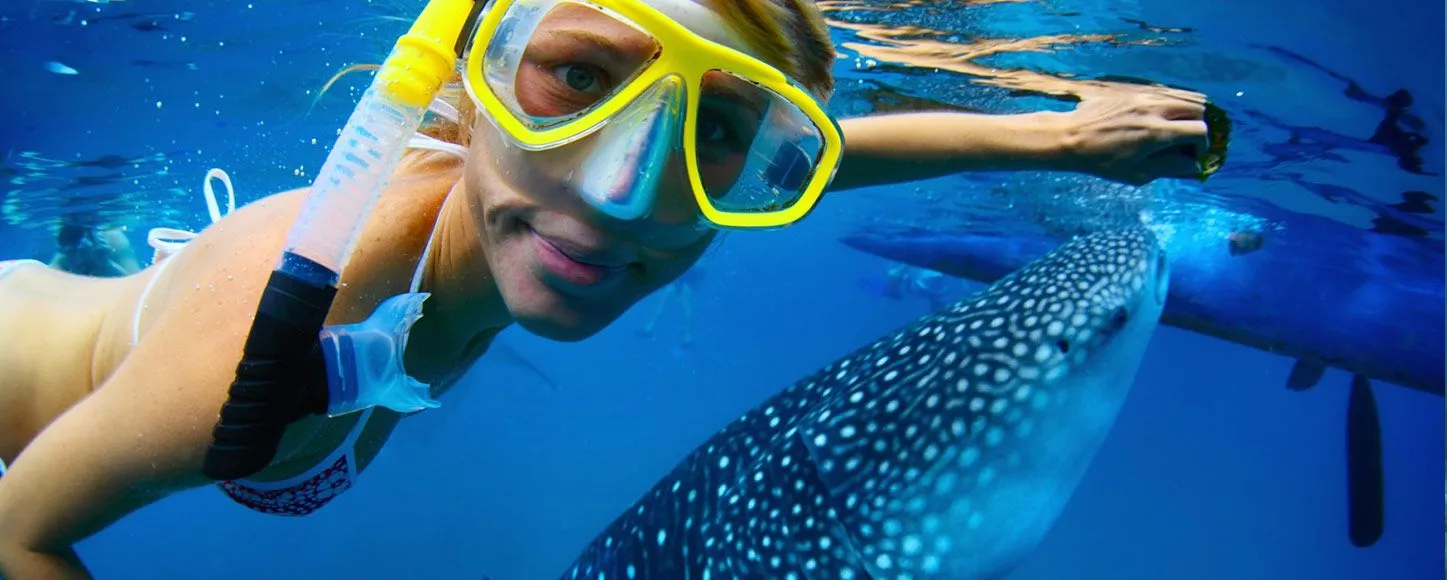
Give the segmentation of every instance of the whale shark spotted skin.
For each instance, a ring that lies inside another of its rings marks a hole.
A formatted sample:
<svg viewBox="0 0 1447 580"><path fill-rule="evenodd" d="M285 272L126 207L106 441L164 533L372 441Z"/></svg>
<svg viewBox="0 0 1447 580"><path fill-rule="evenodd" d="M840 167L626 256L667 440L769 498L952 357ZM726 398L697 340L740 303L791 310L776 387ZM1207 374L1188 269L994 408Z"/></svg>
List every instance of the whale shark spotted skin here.
<svg viewBox="0 0 1447 580"><path fill-rule="evenodd" d="M1164 254L1150 232L1141 226L1075 238L970 298L921 319L837 361L763 402L708 439L603 531L564 573L563 578L735 579L996 578L1008 572L1041 540L1062 510L1116 418L1161 315L1170 276Z"/></svg>

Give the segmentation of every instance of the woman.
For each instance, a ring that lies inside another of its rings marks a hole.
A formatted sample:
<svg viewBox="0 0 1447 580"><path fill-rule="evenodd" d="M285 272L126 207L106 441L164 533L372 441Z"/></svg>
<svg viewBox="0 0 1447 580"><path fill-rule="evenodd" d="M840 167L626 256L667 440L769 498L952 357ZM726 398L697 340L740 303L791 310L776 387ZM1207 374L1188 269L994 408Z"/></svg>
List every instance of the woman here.
<svg viewBox="0 0 1447 580"><path fill-rule="evenodd" d="M498 36L473 39L473 51L495 51L464 75L467 99L455 85L448 93L461 122L435 121L395 173L344 271L328 324L362 321L385 299L411 290L431 293L404 352L406 373L441 394L479 358L499 331L512 323L554 340L578 341L597 333L646 295L680 277L715 238L689 188L724 184L719 200L728 200L735 180L759 179L775 188L798 187L797 153L755 175L743 171L735 147L751 151L789 126L774 123L794 102L759 103L750 83L705 85L693 149L702 185L685 176L670 111L667 91L651 90L606 129L554 147L520 147L518 127L577 114L624 84L658 51L658 37L691 45L720 44L778 69L822 102L832 90L832 49L826 25L812 2L800 0L599 0L607 12L567 0L518 0L502 13ZM27 265L0 265L0 326L27 338L0 344L0 457L12 465L0 483L0 575L20 579L88 577L71 546L125 515L170 493L211 483L200 469L258 300L306 192L291 190L243 207L200 234L180 251L133 277L93 280ZM833 184L836 190L973 169L1056 168L1134 181L1195 175L1194 153L1207 146L1200 100L1143 97L1133 102L1084 102L1076 111L1004 117L926 113L841 122L849 146ZM345 490L374 457L401 416L384 408L332 418L314 415L289 426L275 460L248 481L222 482L222 489L239 503L267 513L306 515ZM667 34L618 22L618 15L646 10L665 15L679 29ZM649 171L638 166L647 160L663 162Z"/></svg>

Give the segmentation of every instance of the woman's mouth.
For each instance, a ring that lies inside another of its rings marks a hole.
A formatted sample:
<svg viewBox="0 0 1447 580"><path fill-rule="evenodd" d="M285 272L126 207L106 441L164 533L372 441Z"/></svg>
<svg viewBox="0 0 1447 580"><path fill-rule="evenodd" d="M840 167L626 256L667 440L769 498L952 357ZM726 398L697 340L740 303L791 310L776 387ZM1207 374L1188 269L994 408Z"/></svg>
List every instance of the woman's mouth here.
<svg viewBox="0 0 1447 580"><path fill-rule="evenodd" d="M615 258L593 254L572 247L565 241L551 239L528 226L527 230L538 261L548 273L572 285L579 286L592 286L603 282L624 271L629 263Z"/></svg>

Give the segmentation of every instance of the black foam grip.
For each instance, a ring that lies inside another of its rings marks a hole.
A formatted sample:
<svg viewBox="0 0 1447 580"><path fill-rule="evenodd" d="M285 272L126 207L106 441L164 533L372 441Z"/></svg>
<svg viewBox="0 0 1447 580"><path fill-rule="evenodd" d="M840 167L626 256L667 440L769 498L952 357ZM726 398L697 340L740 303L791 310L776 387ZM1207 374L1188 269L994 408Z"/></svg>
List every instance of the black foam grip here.
<svg viewBox="0 0 1447 580"><path fill-rule="evenodd" d="M220 418L213 431L213 441L204 459L203 475L214 480L233 480L253 475L266 467L274 458L287 425L310 414L325 411L327 397L325 371L318 337L337 290L330 286L318 288L283 272L274 271L268 281L226 401L220 411Z"/></svg>

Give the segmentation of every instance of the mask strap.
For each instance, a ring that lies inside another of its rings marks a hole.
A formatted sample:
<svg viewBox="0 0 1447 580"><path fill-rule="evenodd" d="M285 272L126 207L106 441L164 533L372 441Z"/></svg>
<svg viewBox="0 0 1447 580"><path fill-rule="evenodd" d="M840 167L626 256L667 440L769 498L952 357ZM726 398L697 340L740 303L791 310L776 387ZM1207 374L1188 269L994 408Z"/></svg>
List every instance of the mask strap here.
<svg viewBox="0 0 1447 580"><path fill-rule="evenodd" d="M428 110L433 113L438 115L451 122L456 123L460 123L460 112L453 106L440 97L433 100L429 105Z"/></svg>
<svg viewBox="0 0 1447 580"><path fill-rule="evenodd" d="M465 160L468 153L467 147L433 138L424 134L418 133L409 140L408 149L419 149L443 152Z"/></svg>
<svg viewBox="0 0 1447 580"><path fill-rule="evenodd" d="M474 0L465 24L455 43L453 52L460 56L466 54L470 43L475 35L475 31L477 26L486 12L486 8L490 6L492 2L491 0Z"/></svg>

